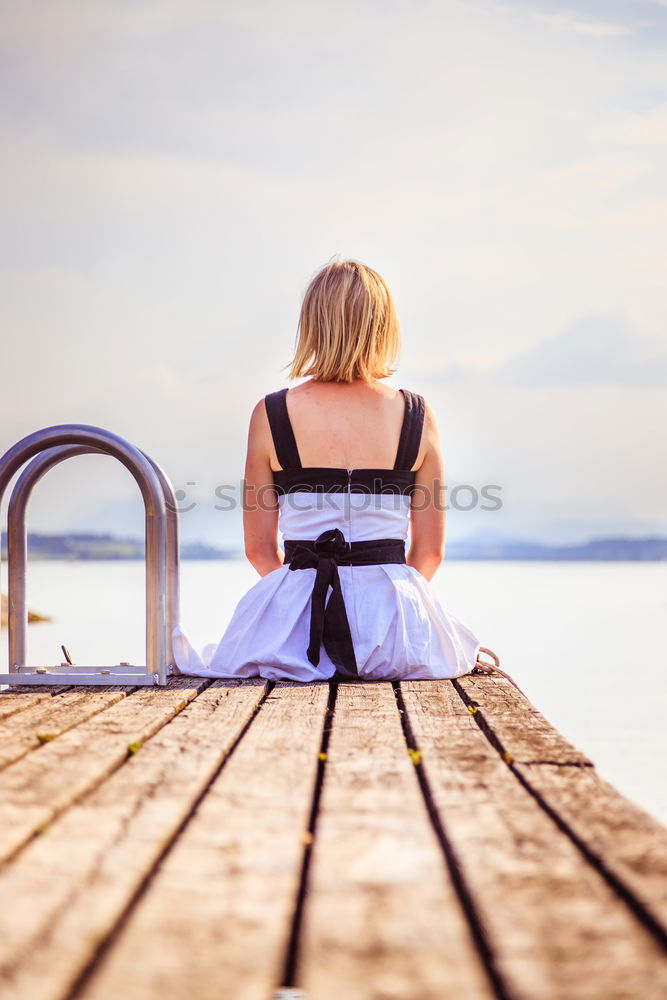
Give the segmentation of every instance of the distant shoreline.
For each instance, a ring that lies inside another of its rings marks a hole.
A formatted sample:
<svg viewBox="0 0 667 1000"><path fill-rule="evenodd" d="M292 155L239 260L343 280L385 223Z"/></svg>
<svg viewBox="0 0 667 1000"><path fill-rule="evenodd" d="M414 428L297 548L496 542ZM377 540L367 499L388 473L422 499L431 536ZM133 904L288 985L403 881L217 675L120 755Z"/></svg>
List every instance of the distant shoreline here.
<svg viewBox="0 0 667 1000"><path fill-rule="evenodd" d="M656 536L640 538L616 537L590 538L584 543L564 545L553 545L511 538L495 539L481 537L447 542L445 558L451 560L588 561L667 561L667 537ZM98 560L121 561L144 560L144 545L142 540L90 533L54 534L28 533L28 556L30 560L60 560L83 561ZM181 545L181 560L209 560L214 561L244 559L243 548L218 548L206 543L189 542ZM6 560L6 536L2 534L2 558Z"/></svg>

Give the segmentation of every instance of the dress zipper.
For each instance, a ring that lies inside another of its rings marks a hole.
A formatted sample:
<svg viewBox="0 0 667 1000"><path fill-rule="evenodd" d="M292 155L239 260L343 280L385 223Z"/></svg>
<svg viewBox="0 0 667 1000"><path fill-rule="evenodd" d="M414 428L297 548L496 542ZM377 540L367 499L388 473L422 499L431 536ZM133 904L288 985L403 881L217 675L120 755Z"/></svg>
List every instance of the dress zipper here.
<svg viewBox="0 0 667 1000"><path fill-rule="evenodd" d="M347 491L348 494L347 499L347 505L348 533L348 544L351 545L352 538L351 525L351 480L353 469L347 469L348 478Z"/></svg>

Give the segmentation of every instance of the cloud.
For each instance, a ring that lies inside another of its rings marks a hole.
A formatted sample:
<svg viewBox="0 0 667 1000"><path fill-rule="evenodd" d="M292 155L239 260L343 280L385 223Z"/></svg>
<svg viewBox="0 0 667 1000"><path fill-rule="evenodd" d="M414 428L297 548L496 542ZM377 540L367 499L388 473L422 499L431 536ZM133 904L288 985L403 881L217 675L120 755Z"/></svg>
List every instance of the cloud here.
<svg viewBox="0 0 667 1000"><path fill-rule="evenodd" d="M638 156L610 153L576 158L546 169L543 174L544 182L554 189L571 194L574 190L582 192L586 198L594 194L609 194L621 190L630 182L645 175L651 171L651 164ZM620 122L616 127L622 131Z"/></svg>
<svg viewBox="0 0 667 1000"><path fill-rule="evenodd" d="M511 2L495 1L494 6L496 10L528 16L529 20L553 30L553 34L573 34L594 39L610 40L618 38L632 44L653 46L657 40L662 40L667 30L667 0L592 0L572 0L568 3L560 3L556 0L515 0Z"/></svg>
<svg viewBox="0 0 667 1000"><path fill-rule="evenodd" d="M560 333L541 341L527 351L498 366L487 373L491 382L501 385L518 386L553 387L592 385L643 387L667 385L667 349L658 340L637 335L629 326L623 317L612 315L592 314L578 319Z"/></svg>
<svg viewBox="0 0 667 1000"><path fill-rule="evenodd" d="M569 31L595 37L605 37L627 35L632 34L633 29L626 25L600 21L585 21L568 11L561 11L553 13L533 13L533 19L562 31Z"/></svg>
<svg viewBox="0 0 667 1000"><path fill-rule="evenodd" d="M596 139L609 139L635 145L659 144L663 145L667 144L667 102L644 113L630 113L617 117L616 120L595 125L591 131L591 136Z"/></svg>

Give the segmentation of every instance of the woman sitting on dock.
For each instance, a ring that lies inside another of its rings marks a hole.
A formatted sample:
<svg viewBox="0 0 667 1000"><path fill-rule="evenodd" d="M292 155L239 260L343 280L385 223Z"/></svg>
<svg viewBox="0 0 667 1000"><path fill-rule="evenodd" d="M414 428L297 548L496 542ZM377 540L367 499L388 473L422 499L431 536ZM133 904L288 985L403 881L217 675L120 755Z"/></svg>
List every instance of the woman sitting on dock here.
<svg viewBox="0 0 667 1000"><path fill-rule="evenodd" d="M365 680L451 678L470 672L478 663L481 644L473 632L441 606L429 583L443 559L445 538L444 469L436 418L422 395L385 384L400 349L400 332L394 304L387 284L376 271L354 260L331 260L311 280L302 302L295 355L289 373L291 378L308 377L308 381L269 393L255 405L250 420L244 486L245 554L262 578L241 598L220 641L196 651L180 625L174 629L174 657L180 673L216 677L260 676L270 680L360 679ZM277 547L280 530L284 553Z"/></svg>

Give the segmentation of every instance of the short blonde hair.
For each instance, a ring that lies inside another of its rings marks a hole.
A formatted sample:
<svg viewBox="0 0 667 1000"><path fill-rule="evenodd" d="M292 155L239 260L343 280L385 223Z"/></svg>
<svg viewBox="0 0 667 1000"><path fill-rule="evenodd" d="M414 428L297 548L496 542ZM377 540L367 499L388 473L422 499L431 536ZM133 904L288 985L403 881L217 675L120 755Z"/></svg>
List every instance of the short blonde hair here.
<svg viewBox="0 0 667 1000"><path fill-rule="evenodd" d="M355 260L340 260L336 254L312 279L304 295L298 324L295 355L290 365L289 375L291 379L306 376L322 381L350 381L361 379L386 378L395 372L394 364L400 349L400 330L393 300L386 282L376 271Z"/></svg>

